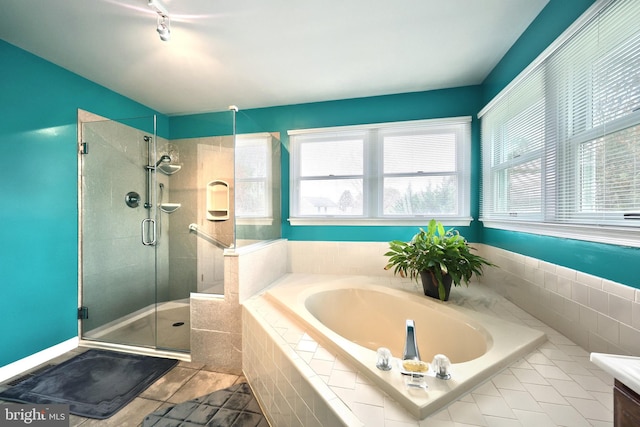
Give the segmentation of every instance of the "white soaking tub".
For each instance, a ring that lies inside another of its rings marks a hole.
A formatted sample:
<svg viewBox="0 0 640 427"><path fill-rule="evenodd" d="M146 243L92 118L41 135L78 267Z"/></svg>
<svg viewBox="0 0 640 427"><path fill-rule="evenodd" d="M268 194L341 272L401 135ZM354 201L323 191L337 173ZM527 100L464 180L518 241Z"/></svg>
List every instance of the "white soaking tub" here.
<svg viewBox="0 0 640 427"><path fill-rule="evenodd" d="M544 333L485 314L417 294L384 286L360 283L358 279L328 277L324 282L316 276L308 282L297 280L292 283L285 281L267 292L266 297L290 317L306 326L305 330L316 340L353 363L357 369L413 415L421 419L450 403L514 361L530 352L547 339ZM419 350L422 360L430 362L435 354L445 354L451 361L451 380L436 379L432 372L427 377L427 389L407 388L400 367L405 340L406 319L414 320ZM388 372L376 368L377 356L376 351L380 346L389 348L394 358L393 369Z"/></svg>

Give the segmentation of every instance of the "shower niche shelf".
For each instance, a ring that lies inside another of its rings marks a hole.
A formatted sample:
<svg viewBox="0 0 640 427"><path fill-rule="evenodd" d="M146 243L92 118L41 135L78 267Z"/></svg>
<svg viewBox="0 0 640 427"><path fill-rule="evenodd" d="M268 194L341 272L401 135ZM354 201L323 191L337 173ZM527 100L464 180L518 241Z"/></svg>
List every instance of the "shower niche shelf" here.
<svg viewBox="0 0 640 427"><path fill-rule="evenodd" d="M209 181L206 187L206 219L210 221L214 221L229 220L229 186L227 182L219 180Z"/></svg>
<svg viewBox="0 0 640 427"><path fill-rule="evenodd" d="M157 169L160 170L163 174L167 175L171 175L177 172L181 169L181 165L176 165L167 163L163 163L159 165L158 164Z"/></svg>
<svg viewBox="0 0 640 427"><path fill-rule="evenodd" d="M181 207L181 203L164 203L160 204L160 209L161 211L169 214L174 212Z"/></svg>

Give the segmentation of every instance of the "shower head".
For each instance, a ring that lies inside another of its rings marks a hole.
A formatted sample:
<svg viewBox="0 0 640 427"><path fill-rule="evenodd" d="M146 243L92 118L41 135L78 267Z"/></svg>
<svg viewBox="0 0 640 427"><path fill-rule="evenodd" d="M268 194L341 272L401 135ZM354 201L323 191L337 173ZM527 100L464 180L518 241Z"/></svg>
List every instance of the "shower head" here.
<svg viewBox="0 0 640 427"><path fill-rule="evenodd" d="M162 155L155 165L156 167L162 163L169 163L171 162L171 158L170 156L165 154L166 155Z"/></svg>

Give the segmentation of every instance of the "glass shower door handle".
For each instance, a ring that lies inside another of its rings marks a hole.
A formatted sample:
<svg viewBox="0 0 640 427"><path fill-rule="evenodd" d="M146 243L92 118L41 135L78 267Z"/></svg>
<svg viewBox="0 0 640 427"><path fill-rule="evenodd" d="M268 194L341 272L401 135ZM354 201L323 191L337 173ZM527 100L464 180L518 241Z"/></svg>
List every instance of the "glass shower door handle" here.
<svg viewBox="0 0 640 427"><path fill-rule="evenodd" d="M156 221L150 218L142 219L141 226L142 244L146 246L151 246L155 245L157 241L156 238Z"/></svg>

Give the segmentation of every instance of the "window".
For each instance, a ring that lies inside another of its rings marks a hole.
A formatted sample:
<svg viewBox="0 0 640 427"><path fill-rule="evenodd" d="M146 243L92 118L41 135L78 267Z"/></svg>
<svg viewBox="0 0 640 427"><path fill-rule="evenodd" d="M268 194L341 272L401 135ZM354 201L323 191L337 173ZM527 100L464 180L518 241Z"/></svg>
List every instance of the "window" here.
<svg viewBox="0 0 640 427"><path fill-rule="evenodd" d="M271 175L272 167L271 163L272 151L271 147L272 139L270 133L260 134L237 135L235 147L235 190L236 194L235 203L236 217L241 221L249 219L272 219L272 188Z"/></svg>
<svg viewBox="0 0 640 427"><path fill-rule="evenodd" d="M616 243L593 228L624 228L624 234L640 226L640 198L640 26L640 2L629 0L611 2L600 2L587 12L587 16L566 34L561 42L530 67L481 112L482 170L481 219L486 225L512 229L522 227L513 224L541 223L551 227L548 234L559 235L563 225L568 237Z"/></svg>
<svg viewBox="0 0 640 427"><path fill-rule="evenodd" d="M470 117L323 129L290 131L291 149L291 221L294 225L326 222L339 223L387 224L391 222L423 221L427 218L436 217L453 225L465 225L469 223Z"/></svg>

